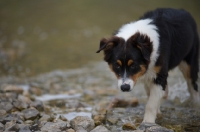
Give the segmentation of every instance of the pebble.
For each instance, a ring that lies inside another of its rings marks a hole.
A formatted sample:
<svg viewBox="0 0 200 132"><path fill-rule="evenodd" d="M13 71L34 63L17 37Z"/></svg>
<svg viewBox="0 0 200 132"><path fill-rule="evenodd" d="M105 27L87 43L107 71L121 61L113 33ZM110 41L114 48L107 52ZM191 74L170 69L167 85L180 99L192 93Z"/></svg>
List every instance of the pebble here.
<svg viewBox="0 0 200 132"><path fill-rule="evenodd" d="M7 113L4 109L0 109L0 117L1 117L7 114Z"/></svg>
<svg viewBox="0 0 200 132"><path fill-rule="evenodd" d="M44 110L44 106L42 101L38 100L34 100L36 101L30 103L31 108L32 107L35 107L37 110L42 111Z"/></svg>
<svg viewBox="0 0 200 132"><path fill-rule="evenodd" d="M15 100L14 102L13 100L13 105L20 110L26 109L28 107L27 103L26 103L23 101Z"/></svg>
<svg viewBox="0 0 200 132"><path fill-rule="evenodd" d="M57 132L62 130L60 129L52 122L47 122L41 129L41 131L47 132L52 131L52 132L54 131Z"/></svg>
<svg viewBox="0 0 200 132"><path fill-rule="evenodd" d="M136 126L130 123L125 123L124 125L123 123L122 129L125 130L136 130Z"/></svg>
<svg viewBox="0 0 200 132"><path fill-rule="evenodd" d="M6 112L10 112L13 108L13 105L9 102L1 102L0 104L0 108L6 111Z"/></svg>
<svg viewBox="0 0 200 132"><path fill-rule="evenodd" d="M39 115L39 111L37 109L33 108L28 108L30 109L26 109L21 112L23 113L26 120L30 119L34 119Z"/></svg>
<svg viewBox="0 0 200 132"><path fill-rule="evenodd" d="M95 121L90 118L86 116L78 116L76 117L70 121L70 123L73 129L77 131L78 130L85 129L86 131L90 131L95 127L94 122Z"/></svg>
<svg viewBox="0 0 200 132"><path fill-rule="evenodd" d="M22 94L23 93L23 89L15 85L5 85L3 89L4 89L5 92L13 92L18 94Z"/></svg>
<svg viewBox="0 0 200 132"><path fill-rule="evenodd" d="M101 125L99 126L98 126L91 131L89 132L110 132L107 128L102 125Z"/></svg>

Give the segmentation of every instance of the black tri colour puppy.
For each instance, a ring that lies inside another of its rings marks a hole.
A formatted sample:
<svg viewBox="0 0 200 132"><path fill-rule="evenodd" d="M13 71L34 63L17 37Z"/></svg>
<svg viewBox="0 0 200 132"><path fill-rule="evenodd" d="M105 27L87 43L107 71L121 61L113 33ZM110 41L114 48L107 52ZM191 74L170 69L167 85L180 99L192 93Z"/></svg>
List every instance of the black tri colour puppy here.
<svg viewBox="0 0 200 132"><path fill-rule="evenodd" d="M197 83L199 67L198 61L199 47L199 40L197 30L197 26L194 19L187 11L183 10L179 10L167 8L161 8L153 11L148 12L137 21L128 23L124 25L111 37L107 39L103 38L100 42L100 49L96 52L99 53L102 49L104 52L104 59L108 64L110 68L115 74L118 80L118 86L121 91L126 92L131 91L137 82L141 82L144 84L147 94L149 97L145 110L144 118L142 123L155 123L156 116L160 111L160 106L163 96L167 94L167 79L169 70L179 66L187 82L192 101L199 104L200 100Z"/></svg>

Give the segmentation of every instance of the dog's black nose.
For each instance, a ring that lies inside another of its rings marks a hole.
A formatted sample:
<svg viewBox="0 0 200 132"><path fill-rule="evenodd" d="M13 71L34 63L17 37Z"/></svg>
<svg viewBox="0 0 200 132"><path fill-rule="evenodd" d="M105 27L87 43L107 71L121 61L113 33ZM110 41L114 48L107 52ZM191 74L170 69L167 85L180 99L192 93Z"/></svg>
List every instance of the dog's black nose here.
<svg viewBox="0 0 200 132"><path fill-rule="evenodd" d="M128 84L123 84L122 86L121 84L121 89L123 92L127 92L130 91L130 85Z"/></svg>

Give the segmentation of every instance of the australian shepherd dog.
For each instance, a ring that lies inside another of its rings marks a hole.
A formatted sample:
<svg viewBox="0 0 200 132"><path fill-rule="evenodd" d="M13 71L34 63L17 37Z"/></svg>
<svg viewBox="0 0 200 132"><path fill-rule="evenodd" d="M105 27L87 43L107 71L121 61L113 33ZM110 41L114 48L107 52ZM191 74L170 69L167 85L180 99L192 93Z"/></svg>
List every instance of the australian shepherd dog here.
<svg viewBox="0 0 200 132"><path fill-rule="evenodd" d="M168 83L167 85L168 72L172 69L178 66L182 72L187 83L189 92L194 103L199 103L200 100L197 83L199 68L198 60L199 48L199 41L197 29L197 26L194 19L189 12L181 9L180 10L168 8L161 8L145 13L139 20L123 25L114 35L109 38L104 38L100 40L100 47L97 53L99 53L102 49L104 52L104 59L108 64L110 68L115 74L118 80L118 88L123 92L127 92L132 91L137 82L143 82L146 92L148 96L148 100L145 108L145 112L143 120L143 123L155 123L156 116L160 111L160 107L162 98L167 95L167 91Z"/></svg>

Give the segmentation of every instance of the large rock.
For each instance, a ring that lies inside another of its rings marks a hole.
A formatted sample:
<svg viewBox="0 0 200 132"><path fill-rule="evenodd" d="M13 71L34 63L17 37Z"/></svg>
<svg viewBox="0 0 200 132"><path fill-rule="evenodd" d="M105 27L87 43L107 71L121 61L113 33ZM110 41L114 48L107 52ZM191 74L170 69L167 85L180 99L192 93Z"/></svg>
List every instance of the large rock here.
<svg viewBox="0 0 200 132"><path fill-rule="evenodd" d="M28 108L30 109L26 109L21 112L23 113L26 120L30 119L34 119L39 115L39 111L37 109L33 108Z"/></svg>
<svg viewBox="0 0 200 132"><path fill-rule="evenodd" d="M91 131L89 132L110 132L107 128L101 125L99 126L98 126Z"/></svg>
<svg viewBox="0 0 200 132"><path fill-rule="evenodd" d="M90 118L86 116L78 116L76 117L70 121L70 123L73 129L77 131L83 129L87 131L91 131L95 126L94 124L94 120L93 120Z"/></svg>

